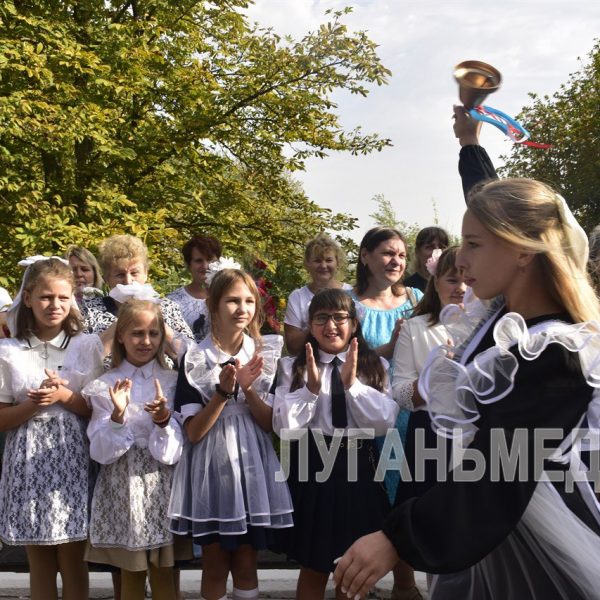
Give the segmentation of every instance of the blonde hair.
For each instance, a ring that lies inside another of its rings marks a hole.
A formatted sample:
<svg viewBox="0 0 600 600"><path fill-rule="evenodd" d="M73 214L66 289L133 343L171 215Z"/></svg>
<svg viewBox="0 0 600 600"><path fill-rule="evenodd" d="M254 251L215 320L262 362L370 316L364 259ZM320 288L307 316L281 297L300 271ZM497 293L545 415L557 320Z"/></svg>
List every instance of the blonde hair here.
<svg viewBox="0 0 600 600"><path fill-rule="evenodd" d="M346 263L346 257L344 252L339 243L323 232L322 232L307 242L305 249L304 258L305 264L309 262L313 257L317 259L323 257L325 253L330 252L335 256L337 263L337 272L344 270Z"/></svg>
<svg viewBox="0 0 600 600"><path fill-rule="evenodd" d="M70 266L56 258L49 258L44 260L39 260L28 267L24 275L22 291L24 297L25 291L31 294L42 279L60 279L65 281L71 286L72 290L75 289L74 277ZM25 339L36 333L36 321L32 309L26 306L22 297L17 309L15 337L19 339ZM62 330L69 336L74 336L82 330L83 324L77 306L72 302L69 312L61 326Z"/></svg>
<svg viewBox="0 0 600 600"><path fill-rule="evenodd" d="M600 292L600 225L597 225L591 232L589 236L589 244L590 248L588 264L588 271L592 280L592 282L597 292Z"/></svg>
<svg viewBox="0 0 600 600"><path fill-rule="evenodd" d="M125 266L134 261L138 261L142 263L147 271L149 266L148 259L148 252L146 247L140 239L130 235L113 235L102 242L99 246L99 261L104 277L108 276L110 269L114 266Z"/></svg>
<svg viewBox="0 0 600 600"><path fill-rule="evenodd" d="M506 179L492 181L474 189L467 199L467 207L473 214L490 232L524 251L536 254L553 300L563 307L577 323L597 319L600 315L600 306L587 273L582 266L577 246L576 233L572 225L567 222L562 200L549 186L531 179Z"/></svg>
<svg viewBox="0 0 600 600"><path fill-rule="evenodd" d="M100 267L96 258L90 251L83 247L75 245L70 245L65 252L65 257L68 261L72 256L87 264L92 269L94 276L93 287L101 289L103 284L103 280L100 273Z"/></svg>
<svg viewBox="0 0 600 600"><path fill-rule="evenodd" d="M238 269L223 269L215 275L210 284L207 300L207 307L209 311L211 319L211 329L214 335L214 328L216 324L219 304L222 298L233 285L239 281L243 282L248 288L254 297L256 309L253 317L248 327L248 334L256 341L260 342L260 330L264 320L264 313L260 294L252 277L243 271Z"/></svg>
<svg viewBox="0 0 600 600"><path fill-rule="evenodd" d="M156 320L161 337L161 340L155 358L162 368L168 368L165 359L165 341L166 333L164 319L159 304L144 300L132 299L127 300L120 305L113 339L111 364L113 368L121 365L126 358L126 352L125 345L119 339L132 325L140 314L144 312L149 312L153 314Z"/></svg>

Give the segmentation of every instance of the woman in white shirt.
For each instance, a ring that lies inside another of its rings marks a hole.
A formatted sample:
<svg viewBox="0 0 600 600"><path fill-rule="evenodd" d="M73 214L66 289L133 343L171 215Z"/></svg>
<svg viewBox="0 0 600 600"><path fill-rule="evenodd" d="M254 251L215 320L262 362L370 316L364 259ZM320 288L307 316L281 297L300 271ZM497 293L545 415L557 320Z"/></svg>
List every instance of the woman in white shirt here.
<svg viewBox="0 0 600 600"><path fill-rule="evenodd" d="M188 285L183 286L168 294L168 298L179 305L183 317L194 334L194 340L199 343L210 331L209 313L206 304L208 293L207 275L209 263L219 260L222 253L221 243L215 238L208 236L194 236L183 245L182 252L185 263L192 280Z"/></svg>
<svg viewBox="0 0 600 600"><path fill-rule="evenodd" d="M284 335L286 347L290 355L295 356L301 351L309 329L308 310L311 300L319 290L331 288L339 288L349 291L353 288L348 284L340 282L337 278L338 273L345 266L345 255L338 243L324 233L320 233L308 242L305 249L304 265L310 277L310 282L305 286L292 291L288 299L284 322Z"/></svg>

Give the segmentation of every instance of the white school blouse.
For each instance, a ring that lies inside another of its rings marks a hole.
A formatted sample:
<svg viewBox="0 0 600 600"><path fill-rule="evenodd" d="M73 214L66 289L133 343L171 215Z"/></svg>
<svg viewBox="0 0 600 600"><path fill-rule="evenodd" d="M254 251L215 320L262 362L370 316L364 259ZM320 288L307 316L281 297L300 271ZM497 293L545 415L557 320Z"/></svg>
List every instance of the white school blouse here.
<svg viewBox="0 0 600 600"><path fill-rule="evenodd" d="M420 315L409 319L403 324L395 346L392 364L393 373L392 392L394 398L401 408L413 411L415 410L412 400L413 392L413 383L419 376L431 351L435 348L448 342L449 334L444 326L440 323L429 325L429 315ZM422 405L421 409L426 411L426 406Z"/></svg>
<svg viewBox="0 0 600 600"><path fill-rule="evenodd" d="M277 384L273 394L273 426L276 433L281 436L281 430L309 428L321 430L324 435L332 436L334 432L332 421L331 398L330 386L332 367L331 363L335 355L319 351L319 369L321 373L321 388L318 395L312 394L305 385L291 392L292 368L295 357L281 358L277 378ZM357 379L346 391L346 408L348 425L346 429L361 429L374 430L374 435L378 436L385 435L388 429L394 427L399 408L392 397L388 381L384 391L380 392ZM336 355L343 362L346 358L346 352ZM388 366L387 361L381 358L386 373ZM338 368L342 369L343 363Z"/></svg>
<svg viewBox="0 0 600 600"><path fill-rule="evenodd" d="M0 341L0 402L9 404L22 402L28 398L27 393L29 389L38 389L43 380L47 378L44 369L57 371L59 375L69 381L66 387L78 393L85 383L102 374L102 363L103 345L98 335L79 334L71 337L61 331L56 337L48 341L42 341L34 335L26 339L4 339ZM55 404L41 408L35 416L39 418L65 410L59 402Z"/></svg>
<svg viewBox="0 0 600 600"><path fill-rule="evenodd" d="M82 393L91 405L93 412L87 431L90 442L90 457L102 464L110 464L116 461L132 447L147 448L152 456L159 462L170 465L175 464L180 458L183 446L183 435L179 425L173 416L165 427L155 425L150 414L144 410L144 405L154 400L156 395L154 380L159 379L168 406L172 411L177 377L177 372L163 368L154 360L139 368L126 361L87 386ZM124 422L121 426L110 419L114 408L108 390L119 379L129 378L132 382L130 402L125 411Z"/></svg>

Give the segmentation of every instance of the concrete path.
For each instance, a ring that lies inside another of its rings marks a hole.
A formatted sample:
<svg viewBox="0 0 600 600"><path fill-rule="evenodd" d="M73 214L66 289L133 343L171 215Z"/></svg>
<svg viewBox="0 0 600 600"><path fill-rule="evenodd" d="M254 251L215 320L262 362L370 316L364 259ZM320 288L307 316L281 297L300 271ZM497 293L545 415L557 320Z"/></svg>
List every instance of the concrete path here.
<svg viewBox="0 0 600 600"><path fill-rule="evenodd" d="M276 600L285 600L294 598L294 594L298 571L293 569L280 570L272 569L259 570L259 579L261 591L261 598ZM14 573L0 572L0 600L20 600L29 598L29 582L27 573ZM111 578L109 573L90 573L90 599L113 600ZM186 570L181 573L181 585L184 598L198 600L200 585L201 571ZM370 598L377 599L385 599L389 598L392 582L391 574L381 580ZM417 583L425 598L426 581L423 573L417 573ZM334 598L332 586L331 586L326 598ZM231 590L231 584L227 588Z"/></svg>

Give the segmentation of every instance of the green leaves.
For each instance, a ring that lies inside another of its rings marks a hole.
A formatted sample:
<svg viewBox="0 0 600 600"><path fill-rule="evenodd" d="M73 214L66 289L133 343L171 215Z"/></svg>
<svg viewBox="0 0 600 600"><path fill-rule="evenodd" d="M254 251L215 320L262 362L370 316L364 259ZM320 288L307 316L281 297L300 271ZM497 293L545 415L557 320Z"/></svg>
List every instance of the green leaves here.
<svg viewBox="0 0 600 600"><path fill-rule="evenodd" d="M550 143L554 146L547 150L538 150L514 144L502 172L507 175L532 177L549 183L562 194L584 228L590 230L600 222L600 138L598 134L600 127L600 43L597 42L580 71L570 75L569 81L550 97L541 98L535 94L529 94L533 104L523 109L518 118L531 131L531 140Z"/></svg>
<svg viewBox="0 0 600 600"><path fill-rule="evenodd" d="M298 42L247 22L241 11L249 3L245 0L212 3L196 0L138 2L34 0L16 4L9 0L0 6L0 245L8 278L14 290L21 273L13 266L26 253L60 252L72 242L94 249L105 236L125 232L140 236L150 247L154 280L170 285L181 261L178 249L193 232L219 236L228 254L262 258L286 287L300 283L303 243L321 230L347 231L357 226L353 219L326 211L310 201L289 173L305 166L306 159L342 150L363 154L385 148L391 141L358 129L346 133L339 122L331 95L343 90L366 96L371 85L384 85L390 73L378 60L375 44L362 32L350 33L342 21L348 10L330 12L327 23Z"/></svg>

